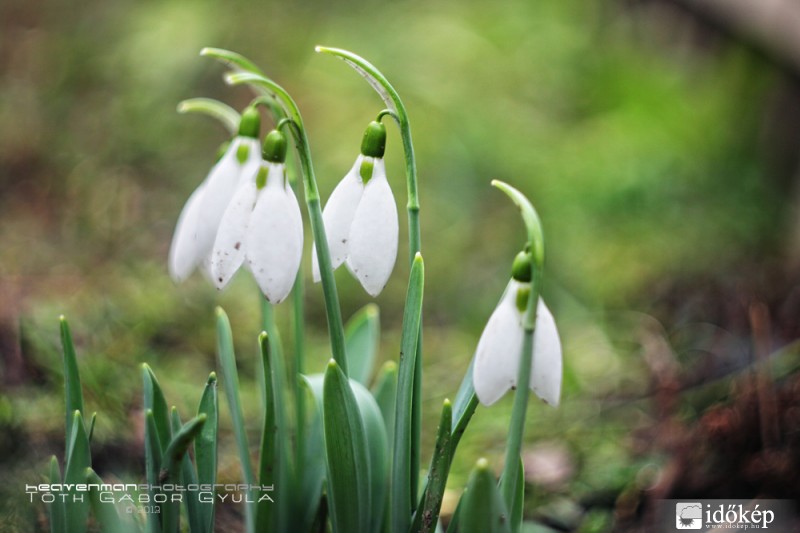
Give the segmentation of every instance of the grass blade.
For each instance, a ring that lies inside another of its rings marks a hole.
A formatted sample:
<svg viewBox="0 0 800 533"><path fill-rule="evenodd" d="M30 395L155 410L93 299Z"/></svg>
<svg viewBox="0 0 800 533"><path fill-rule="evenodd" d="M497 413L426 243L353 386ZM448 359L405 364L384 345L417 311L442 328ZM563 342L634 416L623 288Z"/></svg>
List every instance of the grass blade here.
<svg viewBox="0 0 800 533"><path fill-rule="evenodd" d="M230 322L224 311L219 306L216 310L217 322L217 331L218 355L225 387L225 392L231 415L232 423L240 461L244 483L252 487L255 483L245 429L243 412L240 400L238 376L236 365ZM253 504L245 503L245 518L247 531L253 531L255 520L255 510ZM249 497L252 501L252 493Z"/></svg>
<svg viewBox="0 0 800 533"><path fill-rule="evenodd" d="M363 531L369 531L371 500L369 485L369 459L364 425L358 409L355 397L347 378L333 359L328 365L325 375L323 391L323 421L327 462L328 496L334 533L347 533Z"/></svg>
<svg viewBox="0 0 800 533"><path fill-rule="evenodd" d="M412 406L414 383L414 369L420 329L424 280L424 265L421 255L417 254L411 269L402 329L400 359L398 371L398 387L395 411L395 446L393 450L392 471L391 506L390 510L392 531L405 533L409 528L411 520L412 504L415 499L412 493L413 484L410 476L418 476L417 472L411 472Z"/></svg>
<svg viewBox="0 0 800 533"><path fill-rule="evenodd" d="M363 308L351 318L345 326L345 333L346 351L348 355L349 376L366 386L372 374L375 360L377 355L380 331L379 310L375 304L369 304Z"/></svg>

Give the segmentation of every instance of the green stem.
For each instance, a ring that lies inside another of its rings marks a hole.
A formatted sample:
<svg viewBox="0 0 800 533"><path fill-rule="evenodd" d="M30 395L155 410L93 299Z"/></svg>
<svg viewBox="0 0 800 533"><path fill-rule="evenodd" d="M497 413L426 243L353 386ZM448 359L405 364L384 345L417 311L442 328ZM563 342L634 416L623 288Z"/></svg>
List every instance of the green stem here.
<svg viewBox="0 0 800 533"><path fill-rule="evenodd" d="M501 493L507 509L512 509L516 482L519 475L520 462L519 458L524 434L525 421L530 390L529 386L532 362L534 328L541 284L541 269L536 267L531 285L531 290L523 320L524 326L523 344L520 355L516 388L507 443L505 461L501 482Z"/></svg>
<svg viewBox="0 0 800 533"><path fill-rule="evenodd" d="M251 72L227 74L226 81L232 85L250 84L257 88L265 95L275 98L291 120L291 129L300 163L304 186L304 191L311 228L316 248L327 315L332 354L342 371L347 375L347 367L344 332L340 306L323 222L318 189L313 168L309 144L301 115L295 102L284 89L264 76Z"/></svg>
<svg viewBox="0 0 800 533"><path fill-rule="evenodd" d="M343 60L365 78L376 91L389 109L380 112L378 118L388 115L392 117L398 125L402 141L406 168L408 226L409 230L409 262L412 266L416 254L421 253L420 206L418 195L416 163L408 114L399 94L384 75L373 65L361 57L346 50L317 46L315 51L334 55ZM410 385L412 389L411 414L410 464L410 488L412 501L416 503L420 460L422 367L422 329L421 322L417 345L414 351L414 368L413 381Z"/></svg>

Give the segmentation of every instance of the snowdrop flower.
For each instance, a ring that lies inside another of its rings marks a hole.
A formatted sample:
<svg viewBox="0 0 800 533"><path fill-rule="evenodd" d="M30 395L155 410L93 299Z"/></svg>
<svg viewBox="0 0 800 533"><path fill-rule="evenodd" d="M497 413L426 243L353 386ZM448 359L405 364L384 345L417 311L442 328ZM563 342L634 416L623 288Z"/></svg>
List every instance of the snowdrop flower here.
<svg viewBox="0 0 800 533"><path fill-rule="evenodd" d="M508 390L516 387L524 334L523 317L530 294L531 266L529 253L521 252L515 260L512 277L498 305L491 316L481 336L476 350L473 372L473 385L479 401L486 406L491 405L500 399ZM562 355L561 344L553 316L540 298L537 307L533 342L531 376L528 385L533 392L548 404L555 406L559 404L562 374Z"/></svg>
<svg viewBox="0 0 800 533"><path fill-rule="evenodd" d="M386 177L383 155L385 150L386 130L381 123L373 121L368 127L364 135L360 154L354 165L333 191L323 211L323 218L333 269L337 269L343 262L371 296L377 296L387 283L396 261L399 231L397 210L393 195ZM321 279L315 250L313 250L312 265L314 281Z"/></svg>
<svg viewBox="0 0 800 533"><path fill-rule="evenodd" d="M265 139L263 153L264 161L254 173L243 176L222 216L211 254L210 272L214 283L218 289L224 288L241 265L245 263L268 300L273 303L279 303L287 297L294 283L300 265L303 246L303 226L299 205L292 188L287 182L285 164L287 142L285 136L277 130L273 130Z"/></svg>
<svg viewBox="0 0 800 533"><path fill-rule="evenodd" d="M200 265L207 271L210 255L221 219L242 177L251 175L256 172L261 162L258 138L260 127L260 118L257 110L251 106L243 112L238 134L204 180L191 195L185 205L178 219L169 254L168 266L171 277L177 282L183 281Z"/></svg>

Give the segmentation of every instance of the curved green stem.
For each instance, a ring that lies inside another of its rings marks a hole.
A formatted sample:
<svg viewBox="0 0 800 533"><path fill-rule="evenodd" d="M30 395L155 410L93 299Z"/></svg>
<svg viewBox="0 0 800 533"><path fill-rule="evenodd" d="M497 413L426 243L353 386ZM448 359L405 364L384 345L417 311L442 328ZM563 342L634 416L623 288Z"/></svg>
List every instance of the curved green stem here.
<svg viewBox="0 0 800 533"><path fill-rule="evenodd" d="M540 219L536 211L530 202L520 191L504 182L494 179L491 184L506 194L519 208L527 231L528 241L527 246L531 251L533 258L532 276L530 293L522 322L524 330L523 343L519 360L517 383L507 443L505 461L501 482L501 491L506 507L510 510L514 508L516 484L519 478L520 456L528 402L530 393L529 387L531 370L537 307L540 295L542 280L542 270L544 259L544 242ZM518 525L512 524L512 530Z"/></svg>
<svg viewBox="0 0 800 533"><path fill-rule="evenodd" d="M420 206L417 189L417 172L410 126L407 111L398 93L382 73L370 63L363 58L351 52L341 49L318 46L314 49L318 52L333 55L343 60L365 78L382 99L388 108L379 115L388 114L396 120L400 131L404 150L407 184L409 220L409 263L413 263L415 254L421 251L419 215Z"/></svg>
<svg viewBox="0 0 800 533"><path fill-rule="evenodd" d="M342 370L347 374L347 366L343 325L337 290L333 273L327 239L323 222L318 189L313 168L309 144L301 115L296 104L289 94L280 86L262 75L251 72L227 74L225 78L230 85L249 84L257 88L264 94L274 97L288 117L294 125L291 129L300 163L306 202L318 259L326 309L333 357Z"/></svg>
<svg viewBox="0 0 800 533"><path fill-rule="evenodd" d="M403 146L406 170L408 226L409 230L409 263L413 266L415 255L421 252L420 207L418 192L416 163L410 125L406 109L398 93L385 76L373 65L362 57L346 50L317 46L315 51L336 56L344 61L361 75L379 95L388 109L381 111L377 117L388 115L394 119L399 128ZM422 327L420 326L415 353L415 360L413 381L410 385L412 398L411 405L412 414L410 448L410 497L416 503L420 455L421 425L422 353Z"/></svg>
<svg viewBox="0 0 800 533"><path fill-rule="evenodd" d="M192 98L180 102L177 107L177 111L182 114L189 113L201 113L216 119L228 130L231 135L235 135L238 130L241 117L239 113L234 109L226 104L217 100L208 98Z"/></svg>

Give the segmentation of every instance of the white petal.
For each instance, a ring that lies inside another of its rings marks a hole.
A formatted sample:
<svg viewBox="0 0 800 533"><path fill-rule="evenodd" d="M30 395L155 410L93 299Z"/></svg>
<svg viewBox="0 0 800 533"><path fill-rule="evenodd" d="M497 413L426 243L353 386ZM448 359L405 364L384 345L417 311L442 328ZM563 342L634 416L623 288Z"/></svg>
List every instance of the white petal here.
<svg viewBox="0 0 800 533"><path fill-rule="evenodd" d="M284 300L291 290L298 272L302 254L303 242L303 233L302 220L297 200L291 188L284 183L284 165L270 164L267 186L261 191L251 218L245 241L245 252L248 266L262 291L270 302L278 303Z"/></svg>
<svg viewBox="0 0 800 533"><path fill-rule="evenodd" d="M383 159L375 158L373 176L366 184L362 197L354 216L348 242L349 248L347 262L349 268L370 295L377 296L387 283L396 261L399 230L396 204L386 177Z"/></svg>
<svg viewBox="0 0 800 533"><path fill-rule="evenodd" d="M559 405L562 376L562 348L554 318L541 299L538 303L535 329L532 366L530 384L530 388L543 400L554 407Z"/></svg>
<svg viewBox="0 0 800 533"><path fill-rule="evenodd" d="M348 254L348 241L354 216L364 191L364 184L359 172L364 156L360 154L354 165L336 187L329 198L323 211L323 220L331 258L332 268L336 269L344 262ZM315 282L320 282L320 276L315 245L312 251L312 275Z"/></svg>
<svg viewBox="0 0 800 533"><path fill-rule="evenodd" d="M257 196L257 190L254 175L242 179L221 220L210 258L210 271L213 283L220 289L224 288L242 264L245 256L244 242L249 222L254 208Z"/></svg>
<svg viewBox="0 0 800 533"><path fill-rule="evenodd" d="M488 321L477 346L473 372L473 384L477 397L482 404L488 406L496 402L511 388L516 384L520 354L522 349L523 333L521 322L521 315L516 306L516 295L519 284L512 280L507 287L503 297Z"/></svg>
<svg viewBox="0 0 800 533"><path fill-rule="evenodd" d="M200 207L200 215L197 227L197 246L202 255L210 254L214 243L221 219L243 175L249 176L256 171L260 160L260 153L257 140L248 138L237 137L231 143L227 151L212 170L205 182L205 191ZM248 146L248 156L244 163L239 162L237 153L241 145Z"/></svg>
<svg viewBox="0 0 800 533"><path fill-rule="evenodd" d="M202 202L205 182L203 182L192 194L187 201L178 219L169 252L168 266L170 275L176 283L186 279L204 258L197 245L197 227L200 216L200 206Z"/></svg>

